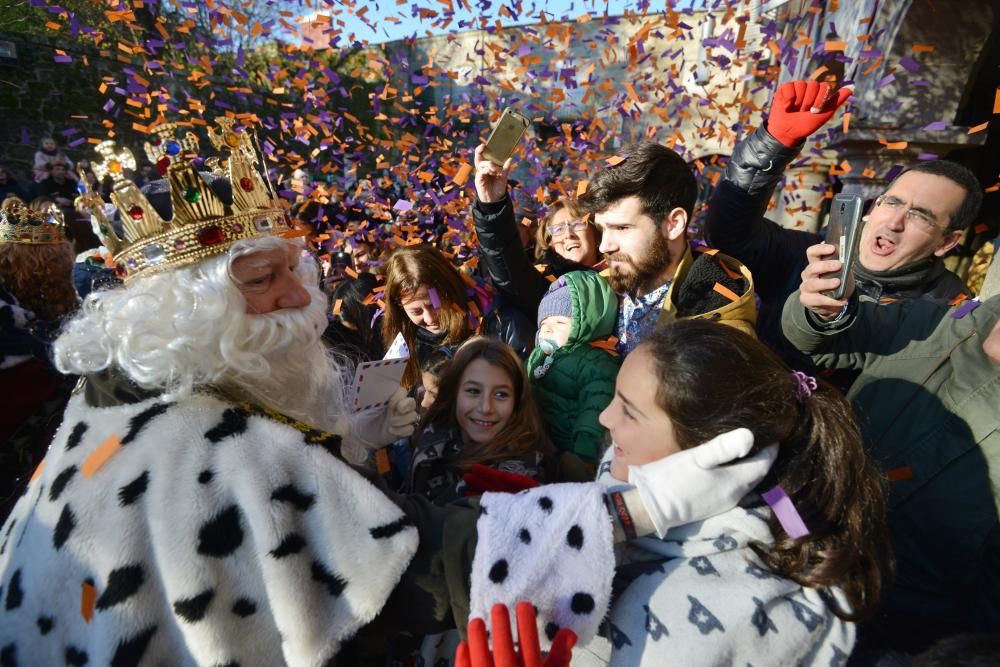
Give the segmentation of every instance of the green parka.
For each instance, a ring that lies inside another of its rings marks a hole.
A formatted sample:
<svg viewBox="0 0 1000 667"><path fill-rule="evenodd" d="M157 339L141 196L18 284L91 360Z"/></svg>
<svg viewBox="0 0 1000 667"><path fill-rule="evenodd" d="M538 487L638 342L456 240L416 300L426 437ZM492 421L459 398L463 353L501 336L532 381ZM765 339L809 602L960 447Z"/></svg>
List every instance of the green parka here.
<svg viewBox="0 0 1000 667"><path fill-rule="evenodd" d="M527 360L527 372L532 381L537 402L553 442L560 451L572 452L588 463L596 464L600 458L606 431L598 422L598 416L612 400L620 359L609 351L592 346L592 342L605 340L613 334L618 312L618 298L604 278L592 271L573 271L560 276L570 290L573 313L571 330L567 343L552 354L548 368L543 371L548 355L537 346Z"/></svg>

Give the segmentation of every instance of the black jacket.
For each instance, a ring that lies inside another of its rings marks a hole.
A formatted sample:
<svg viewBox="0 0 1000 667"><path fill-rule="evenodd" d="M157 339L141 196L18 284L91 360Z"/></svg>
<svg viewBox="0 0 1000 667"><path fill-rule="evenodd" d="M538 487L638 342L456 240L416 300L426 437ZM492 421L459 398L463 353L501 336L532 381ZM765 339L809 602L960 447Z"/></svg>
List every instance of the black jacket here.
<svg viewBox="0 0 1000 667"><path fill-rule="evenodd" d="M491 281L508 306L516 308L530 321L534 322L540 302L550 285L549 280L535 268L530 258L522 247L513 212L513 206L508 195L503 200L493 203L476 202L472 208L474 222L480 245L481 257L486 266ZM588 266L567 260L550 249L543 260L547 267L545 273L557 277L570 271L593 270Z"/></svg>
<svg viewBox="0 0 1000 667"><path fill-rule="evenodd" d="M799 148L787 148L761 127L737 145L727 167L726 177L719 183L710 201L705 222L706 239L710 245L744 263L753 274L760 307L757 328L759 338L789 361L798 362L800 358L781 333L781 314L785 300L801 284L801 273L807 265L806 249L822 240L818 234L784 228L765 216L767 205L786 165L798 154ZM957 276L946 269L939 258L931 258L901 270L881 273L868 272L858 265L855 274L858 292L879 301L917 299L951 299L960 294L969 294L967 287Z"/></svg>

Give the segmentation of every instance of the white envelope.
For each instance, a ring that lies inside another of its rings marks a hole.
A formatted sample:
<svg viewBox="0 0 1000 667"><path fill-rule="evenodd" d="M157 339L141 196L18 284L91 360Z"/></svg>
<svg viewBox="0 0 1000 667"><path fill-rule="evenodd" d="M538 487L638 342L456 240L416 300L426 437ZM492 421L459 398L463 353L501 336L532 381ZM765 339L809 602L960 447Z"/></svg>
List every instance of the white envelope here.
<svg viewBox="0 0 1000 667"><path fill-rule="evenodd" d="M361 411L385 406L394 392L401 386L401 382L408 358L378 360L360 363L357 367L352 392L352 407L354 411Z"/></svg>

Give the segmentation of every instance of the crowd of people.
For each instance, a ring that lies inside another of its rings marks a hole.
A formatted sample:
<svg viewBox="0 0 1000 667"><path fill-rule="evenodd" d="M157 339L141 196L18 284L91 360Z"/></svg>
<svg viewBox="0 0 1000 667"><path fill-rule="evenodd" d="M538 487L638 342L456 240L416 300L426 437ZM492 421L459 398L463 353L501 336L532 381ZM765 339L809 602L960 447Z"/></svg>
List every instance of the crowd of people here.
<svg viewBox="0 0 1000 667"><path fill-rule="evenodd" d="M222 124L218 160L147 146L162 176L70 161L49 138L42 141L29 188L0 168L0 373L5 395L0 456L0 664L459 665L566 665L981 665L1000 655L1000 270L995 260L974 291L942 260L979 218L984 188L967 168L945 159L918 163L894 178L868 208L843 299L830 296L842 265L821 234L784 229L765 216L784 170L851 94L822 82L782 84L761 126L739 141L704 213L705 245L690 243L699 185L689 164L668 147L643 141L591 171L585 193L555 198L533 228L511 187L513 159L497 165L475 149L466 229L433 219L425 236L399 234L396 227L417 227L402 207L395 218L358 214L357 202L399 199L388 178L376 177L339 202L303 200L288 213L266 180L247 132ZM356 366L385 358L402 360L401 386L375 408L352 410L350 392ZM96 241L83 250L69 220L82 216Z"/></svg>

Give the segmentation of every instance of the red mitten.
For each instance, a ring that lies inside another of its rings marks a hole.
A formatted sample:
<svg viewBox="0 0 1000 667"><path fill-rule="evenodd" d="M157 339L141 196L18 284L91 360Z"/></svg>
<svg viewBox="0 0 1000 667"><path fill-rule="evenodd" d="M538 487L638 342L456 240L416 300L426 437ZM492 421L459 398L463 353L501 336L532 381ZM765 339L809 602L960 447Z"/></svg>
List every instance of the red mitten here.
<svg viewBox="0 0 1000 667"><path fill-rule="evenodd" d="M797 146L831 119L836 110L846 101L853 91L849 88L842 88L834 92L829 84L810 80L787 82L780 86L772 101L771 112L767 122L767 130L771 135L785 146L792 148Z"/></svg>
<svg viewBox="0 0 1000 667"><path fill-rule="evenodd" d="M525 475L502 471L480 464L473 464L468 471L462 476L467 486L466 495L479 495L485 492L498 492L515 493L522 490L539 486L539 482Z"/></svg>
<svg viewBox="0 0 1000 667"><path fill-rule="evenodd" d="M537 621L533 605L525 600L517 604L516 610L519 641L519 653L515 651L508 609L504 604L494 605L491 611L493 638L493 651L489 646L489 638L484 620L477 618L471 619L468 625L468 642L462 642L456 652L455 667L568 667L577 638L572 630L563 627L557 632L547 659L543 662L537 632Z"/></svg>

